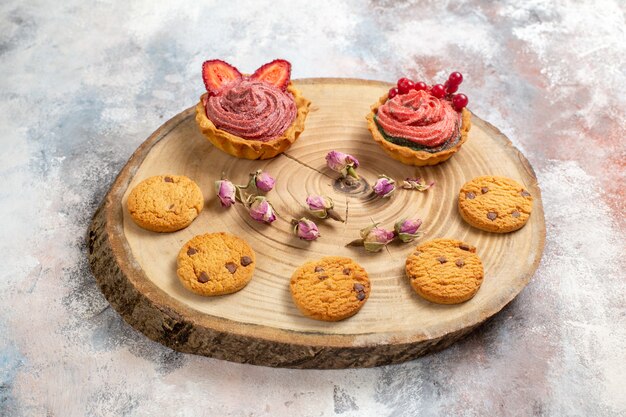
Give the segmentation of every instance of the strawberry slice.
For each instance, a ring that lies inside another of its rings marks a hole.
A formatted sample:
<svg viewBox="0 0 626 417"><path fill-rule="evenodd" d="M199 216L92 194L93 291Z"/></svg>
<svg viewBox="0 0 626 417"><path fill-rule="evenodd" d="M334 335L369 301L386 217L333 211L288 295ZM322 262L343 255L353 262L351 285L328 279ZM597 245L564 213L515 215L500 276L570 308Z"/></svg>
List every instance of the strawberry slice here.
<svg viewBox="0 0 626 417"><path fill-rule="evenodd" d="M258 80L272 85L284 91L287 87L290 80L291 70L291 65L287 60L278 59L265 64L255 71L250 78L252 80Z"/></svg>
<svg viewBox="0 0 626 417"><path fill-rule="evenodd" d="M225 85L242 78L242 74L233 66L221 60L208 60L203 63L202 68L202 75L205 86L208 92L213 95L216 95Z"/></svg>

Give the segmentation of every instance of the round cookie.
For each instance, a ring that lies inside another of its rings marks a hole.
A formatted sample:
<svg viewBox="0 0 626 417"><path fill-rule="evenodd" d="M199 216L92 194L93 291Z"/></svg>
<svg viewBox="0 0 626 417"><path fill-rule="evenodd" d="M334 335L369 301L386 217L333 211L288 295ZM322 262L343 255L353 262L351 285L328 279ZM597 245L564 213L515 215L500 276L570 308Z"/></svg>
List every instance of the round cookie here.
<svg viewBox="0 0 626 417"><path fill-rule="evenodd" d="M527 190L520 184L509 178L493 176L482 176L473 179L463 185L460 191L458 199L458 208L463 219L469 224L479 229L490 232L501 233L511 232L522 228L527 222L531 214L533 198Z"/></svg>
<svg viewBox="0 0 626 417"><path fill-rule="evenodd" d="M204 203L203 195L198 185L186 176L168 175L156 176L145 179L132 189L127 200L127 207L134 222L139 226L150 231L161 232L173 232L189 226L202 210Z"/></svg>
<svg viewBox="0 0 626 417"><path fill-rule="evenodd" d="M255 253L243 239L227 233L220 232L196 236L183 245L177 257L177 275L181 283L188 289L200 295L207 296L212 296L232 293L238 291L247 285L253 275L255 267Z"/></svg>
<svg viewBox="0 0 626 417"><path fill-rule="evenodd" d="M425 299L432 302L442 304L454 304L461 303L470 299L475 295L482 283L484 275L482 262L476 254L476 247L460 241L451 239L436 239L417 246L414 252L408 256L406 263L406 273L414 290Z"/></svg>
<svg viewBox="0 0 626 417"><path fill-rule="evenodd" d="M330 256L306 263L299 267L292 275L290 285L291 294L295 304L304 315L314 319L326 321L339 321L354 315L358 312L368 299L370 292L370 283L367 273L363 268L350 258Z"/></svg>

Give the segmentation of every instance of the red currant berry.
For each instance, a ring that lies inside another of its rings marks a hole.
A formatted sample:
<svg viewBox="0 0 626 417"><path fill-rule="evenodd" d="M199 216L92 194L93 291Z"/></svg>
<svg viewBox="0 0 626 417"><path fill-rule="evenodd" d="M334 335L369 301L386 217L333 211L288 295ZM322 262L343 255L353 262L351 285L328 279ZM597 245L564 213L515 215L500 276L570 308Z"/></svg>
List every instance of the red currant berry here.
<svg viewBox="0 0 626 417"><path fill-rule="evenodd" d="M462 94L455 94L452 99L452 103L454 107L457 111L461 111L464 107L466 107L468 103L468 99L466 95Z"/></svg>
<svg viewBox="0 0 626 417"><path fill-rule="evenodd" d="M388 99L391 99L395 97L398 93L398 88L394 87L390 89L388 93Z"/></svg>
<svg viewBox="0 0 626 417"><path fill-rule="evenodd" d="M405 94L409 92L414 86L414 82L411 80L407 78L400 78L397 83L398 90L399 94Z"/></svg>
<svg viewBox="0 0 626 417"><path fill-rule="evenodd" d="M461 84L463 80L463 75L459 72L452 72L449 76L448 80L451 85L455 85L457 86Z"/></svg>
<svg viewBox="0 0 626 417"><path fill-rule="evenodd" d="M415 83L414 89L418 91L423 90L428 90L428 87L426 83L422 82L417 82L419 83Z"/></svg>
<svg viewBox="0 0 626 417"><path fill-rule="evenodd" d="M446 94L445 87L441 84L437 84L432 87L430 93L434 96L438 98L444 98Z"/></svg>
<svg viewBox="0 0 626 417"><path fill-rule="evenodd" d="M445 90L446 88L446 93L449 94L455 93L457 91L459 86L457 85L452 84L448 81L447 80L444 84Z"/></svg>

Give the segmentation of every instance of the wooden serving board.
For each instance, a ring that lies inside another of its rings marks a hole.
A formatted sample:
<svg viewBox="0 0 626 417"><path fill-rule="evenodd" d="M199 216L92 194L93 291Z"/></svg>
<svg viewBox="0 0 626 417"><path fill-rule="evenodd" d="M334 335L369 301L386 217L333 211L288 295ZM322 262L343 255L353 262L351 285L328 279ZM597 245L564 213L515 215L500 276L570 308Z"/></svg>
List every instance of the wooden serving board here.
<svg viewBox="0 0 626 417"><path fill-rule="evenodd" d="M214 148L196 129L193 106L166 122L138 148L115 181L93 219L88 238L91 268L104 295L127 322L150 338L176 350L251 364L300 368L334 368L374 366L405 361L450 345L499 311L523 289L538 266L545 242L545 225L540 190L528 161L498 129L474 116L468 141L451 160L434 167L416 168L402 164L386 156L370 136L364 120L370 106L391 86L387 83L349 79L305 79L294 82L312 104L304 133L286 153L266 162L236 159ZM357 316L332 324L303 317L291 300L289 282L292 272L305 261L329 255L351 256L368 271L372 284L371 296ZM404 271L405 259L418 242L440 237L457 238L475 245L485 267L485 279L476 297L461 305L438 305L425 301L413 292ZM199 233L226 231L244 238L258 254L255 274L250 284L238 293L217 297L200 297L186 290L176 278L176 256L183 243ZM132 222L125 206L128 193L137 183L153 174L184 174L199 183L207 203L198 218L187 229L164 235L143 230ZM463 183L474 177L489 174L508 176L523 184L535 198L530 222L518 232L500 235L482 232L465 224L457 212L457 193ZM270 226L253 221L240 204L225 210L218 203L213 184L223 174L236 183L246 184L249 172L263 168L277 178L277 187L267 195L281 216ZM402 217L420 217L426 235L415 243L390 245L386 251L368 254L363 248L345 247L373 220L388 228ZM318 221L322 237L314 242L301 241L293 235L290 220L305 215L304 202L308 194L329 195L334 199L337 211L346 217L347 222ZM340 192L335 185L336 174L326 168L325 153L334 149L352 154L360 160L359 173L368 183L351 193ZM383 173L400 181L407 177L422 177L437 184L426 192L398 190L390 200L374 197L369 186Z"/></svg>

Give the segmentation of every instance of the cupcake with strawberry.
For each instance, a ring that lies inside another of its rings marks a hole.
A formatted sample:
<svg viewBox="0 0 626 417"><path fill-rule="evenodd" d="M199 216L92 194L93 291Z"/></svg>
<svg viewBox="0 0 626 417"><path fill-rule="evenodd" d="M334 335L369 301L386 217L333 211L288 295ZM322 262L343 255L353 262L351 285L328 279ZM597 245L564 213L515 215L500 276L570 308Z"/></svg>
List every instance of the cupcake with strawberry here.
<svg viewBox="0 0 626 417"><path fill-rule="evenodd" d="M420 166L434 165L447 160L458 151L467 138L471 125L471 114L466 108L469 99L463 94L455 94L463 80L462 73L452 72L445 84L437 84L430 87L423 82L415 82L406 78L399 79L396 87L392 88L371 107L371 112L367 115L368 127L375 141L380 144L386 153L393 158L409 165Z"/></svg>
<svg viewBox="0 0 626 417"><path fill-rule="evenodd" d="M210 60L203 63L202 74L207 93L202 95L196 109L196 121L202 133L214 146L235 157L249 159L269 159L285 151L296 140L303 130L310 103L290 82L291 64L287 61L278 59L264 65L249 76L241 74L235 67L221 60Z"/></svg>

